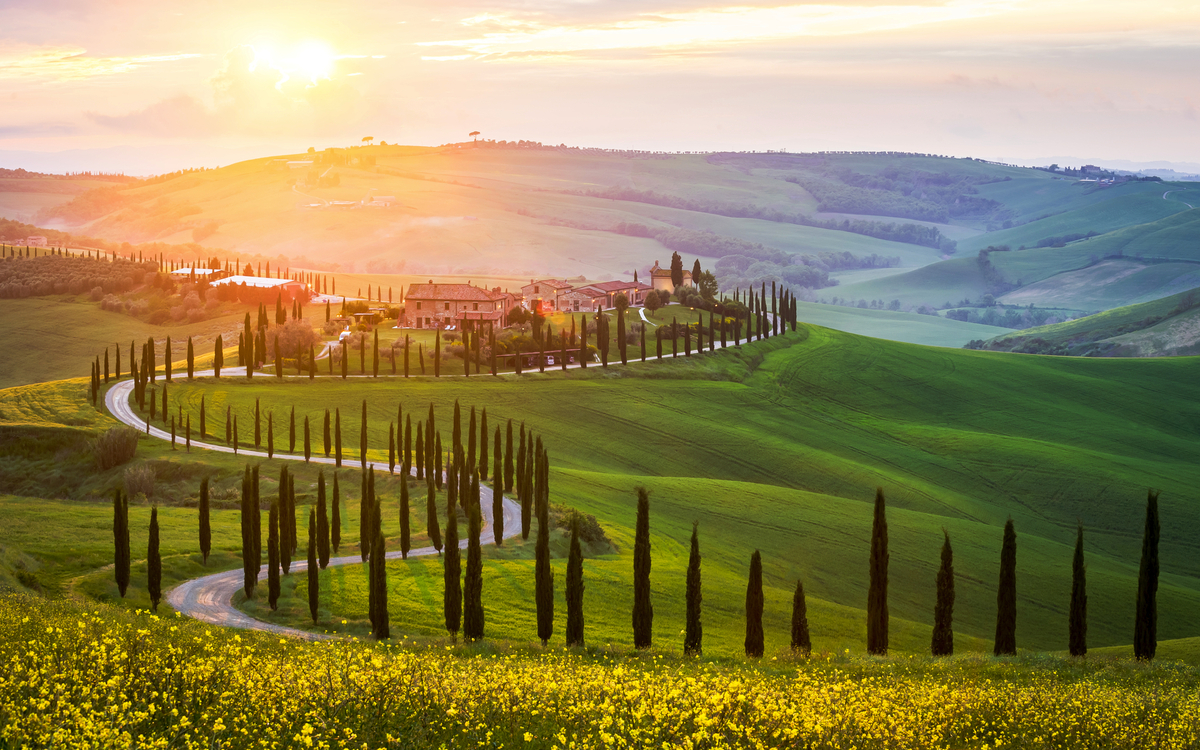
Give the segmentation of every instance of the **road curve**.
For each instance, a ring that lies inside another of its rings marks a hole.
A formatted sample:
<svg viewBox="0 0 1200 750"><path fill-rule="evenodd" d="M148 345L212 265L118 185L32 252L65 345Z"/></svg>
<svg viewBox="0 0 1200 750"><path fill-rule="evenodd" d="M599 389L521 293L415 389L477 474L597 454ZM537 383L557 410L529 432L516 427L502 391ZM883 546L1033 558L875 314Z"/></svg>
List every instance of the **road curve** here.
<svg viewBox="0 0 1200 750"><path fill-rule="evenodd" d="M243 586L244 572L239 568L185 581L167 592L165 599L176 611L203 622L235 628L258 630L305 639L324 639L338 636L268 623L253 617L235 608L232 603L233 597ZM104 404L116 419L145 433L147 421L136 414L128 402L134 385L132 380L122 380L109 389ZM505 496L502 501L505 540L520 534L520 505ZM491 538L493 488L480 483L480 507L483 523L480 540ZM192 447L226 453L234 453L233 447L192 440ZM330 558L329 567L362 562L360 555ZM409 557L431 556L439 553L432 546L410 550ZM307 560L301 559L290 563L293 575L307 572ZM153 437L169 441L171 433L151 425L148 434ZM269 458L265 452L239 449L236 454L263 459ZM303 456L276 453L274 459L304 461ZM335 465L335 458L313 456L310 462ZM387 473L387 465L368 461L368 466ZM386 559L402 559L402 553L397 550L386 553ZM268 572L265 566L259 574L259 581L266 581ZM460 541L460 548L465 549L469 542L465 538ZM204 371L196 376L210 375L212 371Z"/></svg>
<svg viewBox="0 0 1200 750"><path fill-rule="evenodd" d="M257 630L309 640L334 638L338 635L303 630L262 621L234 608L232 598L243 585L244 571L236 569L209 575L183 582L167 592L165 599L176 611L201 621L228 627ZM134 385L133 379L125 379L111 386L105 396L105 406L116 419L154 438L171 441L171 433L150 423L136 413L129 403ZM520 506L512 499L503 496L504 540L520 534ZM483 523L481 538L489 538L493 523L492 514L493 488L480 483L480 506ZM192 440L191 445L195 448L265 459L269 458L265 452L240 448L236 451L230 446ZM361 555L330 558L329 567L361 562ZM432 546L409 551L409 557L431 556L438 553ZM298 560L291 563L292 574L307 572L307 560ZM310 462L336 466L336 459L312 455ZM277 452L273 458L283 460L304 461L303 456ZM723 347L731 347L753 340L747 336L740 340L729 341ZM403 555L397 550L386 553L386 559L400 559ZM369 461L368 466L387 472L387 465ZM212 376L213 370L195 372L196 377ZM259 574L259 581L265 581L269 572L264 567ZM276 377L264 373L254 372L253 377ZM465 549L469 541L463 538L459 547ZM580 367L579 362L567 366L572 369ZM230 375L241 368L229 367ZM716 347L723 348L721 342L715 341ZM308 376L299 375L286 378L303 378ZM365 374L350 377L372 377ZM609 363L619 367L620 361Z"/></svg>

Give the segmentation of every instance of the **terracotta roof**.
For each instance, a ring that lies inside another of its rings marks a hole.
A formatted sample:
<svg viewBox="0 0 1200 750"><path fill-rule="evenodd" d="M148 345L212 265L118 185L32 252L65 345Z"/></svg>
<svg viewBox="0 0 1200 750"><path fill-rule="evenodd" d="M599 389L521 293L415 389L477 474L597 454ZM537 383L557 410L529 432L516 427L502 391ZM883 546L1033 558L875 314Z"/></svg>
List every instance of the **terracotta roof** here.
<svg viewBox="0 0 1200 750"><path fill-rule="evenodd" d="M651 290L650 286L640 282L626 281L610 281L608 282L599 282L579 287L579 289L594 289L598 290L602 293L621 292L626 290L635 289L646 291Z"/></svg>
<svg viewBox="0 0 1200 750"><path fill-rule="evenodd" d="M501 292L495 292L468 284L421 284L410 284L405 299L444 301L494 301L502 299L505 295Z"/></svg>

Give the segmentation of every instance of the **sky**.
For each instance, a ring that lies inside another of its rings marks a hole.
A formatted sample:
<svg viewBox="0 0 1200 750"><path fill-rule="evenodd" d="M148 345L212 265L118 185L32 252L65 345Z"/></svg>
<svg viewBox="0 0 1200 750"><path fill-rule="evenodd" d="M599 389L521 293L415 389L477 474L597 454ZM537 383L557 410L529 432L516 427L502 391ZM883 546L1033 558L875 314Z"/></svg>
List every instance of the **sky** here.
<svg viewBox="0 0 1200 750"><path fill-rule="evenodd" d="M355 144L368 136L391 143L429 145L466 140L472 130L487 138L654 150L904 150L1027 162L1063 156L1143 162L1200 162L1195 76L1200 50L1200 2L1173 0L839 0L722 3L718 0L411 0L407 2L313 1L0 0L0 166L59 165L57 171L126 165L131 174L222 164L250 156Z"/></svg>

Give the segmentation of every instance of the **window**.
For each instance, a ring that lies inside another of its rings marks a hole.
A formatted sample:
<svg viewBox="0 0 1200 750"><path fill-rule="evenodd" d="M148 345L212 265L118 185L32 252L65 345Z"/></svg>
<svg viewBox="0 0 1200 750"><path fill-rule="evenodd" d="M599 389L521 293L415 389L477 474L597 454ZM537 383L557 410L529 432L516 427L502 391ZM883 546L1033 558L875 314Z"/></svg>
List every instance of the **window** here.
<svg viewBox="0 0 1200 750"><path fill-rule="evenodd" d="M422 303L419 301L417 301L416 304L416 308L417 310L421 310L422 308Z"/></svg>
<svg viewBox="0 0 1200 750"><path fill-rule="evenodd" d="M478 311L479 309L479 304L477 303L473 303L473 310Z"/></svg>
<svg viewBox="0 0 1200 750"><path fill-rule="evenodd" d="M573 305L573 311L578 312L580 309L580 304L579 300L574 300Z"/></svg>
<svg viewBox="0 0 1200 750"><path fill-rule="evenodd" d="M450 309L450 304L451 303L448 302L444 303L444 309L447 311L451 310Z"/></svg>
<svg viewBox="0 0 1200 750"><path fill-rule="evenodd" d="M540 287L537 285L535 285L534 288L534 292L535 294L540 293Z"/></svg>

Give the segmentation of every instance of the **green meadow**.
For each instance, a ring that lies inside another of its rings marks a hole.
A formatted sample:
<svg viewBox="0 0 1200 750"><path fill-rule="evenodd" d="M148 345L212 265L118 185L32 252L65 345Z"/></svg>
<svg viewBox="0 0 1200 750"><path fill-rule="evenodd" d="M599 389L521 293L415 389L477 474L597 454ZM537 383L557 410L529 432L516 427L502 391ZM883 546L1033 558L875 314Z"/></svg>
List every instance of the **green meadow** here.
<svg viewBox="0 0 1200 750"><path fill-rule="evenodd" d="M245 436L256 401L280 423L290 411L319 420L327 407L342 411L347 475L356 476L359 414L364 399L368 404L370 459L386 462L386 431L399 406L421 419L432 402L445 443L454 401L488 409L489 425L523 422L546 441L552 460L552 501L596 516L616 550L587 560L589 639L619 645L629 641L627 590L636 485L651 489L657 636L670 648L682 626L683 577L690 524L698 521L705 559L707 647L715 653L739 653L744 572L753 549L764 552L769 642L784 644L791 588L804 579L818 649L862 648L871 500L878 485L887 492L890 510L894 647L913 652L926 649L933 606L933 580L943 528L955 544L959 591L955 622L963 648L985 648L993 627L1001 525L1012 516L1018 532L1018 641L1023 649L1064 649L1074 524L1083 522L1087 537L1092 645L1118 647L1130 641L1142 515L1147 487L1161 489L1164 523L1159 633L1163 640L1193 636L1191 613L1200 602L1193 543L1199 517L1188 498L1198 472L1190 458L1196 392L1190 359L1138 361L1043 358L903 345L804 325L796 333L713 355L563 374L441 379L206 380L171 386L172 408L195 414L204 395L210 431L222 434L225 408L233 408ZM532 576L529 550L517 541L488 551L487 622L497 637L530 638ZM389 565L396 594L390 601L396 633L436 634L440 616L437 563L416 561ZM326 573L327 626L352 628L365 617L363 573L354 568ZM358 482L343 480L346 517L357 518ZM275 616L300 621L294 601ZM385 513L385 534L396 534L394 514ZM265 476L279 473L266 462Z"/></svg>

